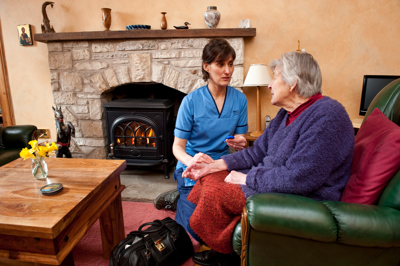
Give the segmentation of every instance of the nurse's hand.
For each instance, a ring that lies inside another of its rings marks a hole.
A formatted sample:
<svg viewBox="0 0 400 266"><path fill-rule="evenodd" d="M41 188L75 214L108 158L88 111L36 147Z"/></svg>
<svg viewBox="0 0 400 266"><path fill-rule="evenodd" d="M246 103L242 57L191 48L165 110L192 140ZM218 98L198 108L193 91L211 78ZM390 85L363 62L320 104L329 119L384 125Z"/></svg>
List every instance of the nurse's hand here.
<svg viewBox="0 0 400 266"><path fill-rule="evenodd" d="M228 183L234 184L245 185L246 185L246 183L247 175L240 172L235 171L231 171L226 177L224 181Z"/></svg>
<svg viewBox="0 0 400 266"><path fill-rule="evenodd" d="M189 167L190 166L193 164L198 163L203 163L207 164L215 162L214 161L209 155L205 154L200 152L201 153L197 153L191 160L188 161L186 165Z"/></svg>
<svg viewBox="0 0 400 266"><path fill-rule="evenodd" d="M237 151L239 151L246 147L246 140L244 136L240 135L234 135L236 136L232 139L227 139L226 141L227 145L231 147Z"/></svg>
<svg viewBox="0 0 400 266"><path fill-rule="evenodd" d="M182 174L182 177L187 178L189 178L193 180L197 180L202 177L210 173L211 172L210 169L209 164L203 163L194 163L189 166L186 169Z"/></svg>

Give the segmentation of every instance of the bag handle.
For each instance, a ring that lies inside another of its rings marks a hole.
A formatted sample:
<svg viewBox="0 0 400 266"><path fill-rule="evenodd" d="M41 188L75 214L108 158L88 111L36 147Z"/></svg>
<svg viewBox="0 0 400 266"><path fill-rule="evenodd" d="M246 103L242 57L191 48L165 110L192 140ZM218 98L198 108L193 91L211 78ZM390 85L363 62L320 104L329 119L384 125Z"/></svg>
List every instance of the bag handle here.
<svg viewBox="0 0 400 266"><path fill-rule="evenodd" d="M169 223L172 221L168 221L164 222L160 220L155 220L152 222L148 222L141 225L138 229L138 231L133 231L128 234L130 236L134 235L138 235L142 236L151 233L156 233L165 226L167 229L171 231L174 239L175 240L174 236L176 235L174 231L169 225ZM146 226L150 226L158 226L158 228L151 230L147 230L149 229L141 230Z"/></svg>
<svg viewBox="0 0 400 266"><path fill-rule="evenodd" d="M155 220L152 222L145 223L140 226L138 230L139 232L148 233L158 232L163 226L163 223L159 220ZM154 226L158 226L158 228L151 230L146 229L146 230L143 231L142 228L146 226L150 226L148 225Z"/></svg>

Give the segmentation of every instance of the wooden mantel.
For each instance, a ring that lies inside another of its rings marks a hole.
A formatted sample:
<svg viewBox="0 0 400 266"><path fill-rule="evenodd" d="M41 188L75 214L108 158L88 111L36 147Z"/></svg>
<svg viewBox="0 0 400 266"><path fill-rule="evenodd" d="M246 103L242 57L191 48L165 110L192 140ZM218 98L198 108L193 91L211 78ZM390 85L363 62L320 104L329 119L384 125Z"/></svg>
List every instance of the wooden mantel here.
<svg viewBox="0 0 400 266"><path fill-rule="evenodd" d="M224 28L220 29L196 29L178 30L174 29L168 30L143 30L109 31L99 31L77 32L48 33L34 34L34 39L35 41L47 43L47 42L70 41L104 40L131 39L151 39L174 38L199 38L222 37L228 38L241 37L252 37L256 36L256 28L249 28L245 29L241 28Z"/></svg>

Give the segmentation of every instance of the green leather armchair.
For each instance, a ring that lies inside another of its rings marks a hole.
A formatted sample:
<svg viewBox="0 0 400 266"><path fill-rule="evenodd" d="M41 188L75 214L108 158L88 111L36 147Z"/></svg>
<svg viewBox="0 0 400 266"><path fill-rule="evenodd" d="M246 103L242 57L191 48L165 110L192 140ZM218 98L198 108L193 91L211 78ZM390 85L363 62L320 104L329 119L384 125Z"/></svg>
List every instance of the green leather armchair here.
<svg viewBox="0 0 400 266"><path fill-rule="evenodd" d="M400 261L400 170L388 184L376 205L353 204L342 202L324 201L320 202L304 197L294 195L269 193L253 195L247 199L241 221L237 226L233 235L233 247L237 254L241 255L242 265L256 266L261 265L362 265L399 265ZM366 114L364 121L374 108L378 107L390 120L400 125L400 78L386 86L373 100Z"/></svg>
<svg viewBox="0 0 400 266"><path fill-rule="evenodd" d="M31 140L38 138L37 133L37 127L32 125L20 125L18 126L0 127L0 166L8 163L20 157L19 154L22 148L26 147L31 148L28 144Z"/></svg>

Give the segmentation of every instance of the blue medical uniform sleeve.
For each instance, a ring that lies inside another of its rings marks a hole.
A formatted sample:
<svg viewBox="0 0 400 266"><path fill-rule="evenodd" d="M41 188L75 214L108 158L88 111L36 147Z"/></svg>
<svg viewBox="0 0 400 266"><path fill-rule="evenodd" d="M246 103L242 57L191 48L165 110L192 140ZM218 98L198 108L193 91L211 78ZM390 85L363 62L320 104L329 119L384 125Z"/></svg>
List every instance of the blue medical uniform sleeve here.
<svg viewBox="0 0 400 266"><path fill-rule="evenodd" d="M177 137L183 139L189 139L190 135L191 135L194 118L193 115L193 106L194 106L189 98L190 97L185 96L183 99L179 108L174 132L175 137Z"/></svg>
<svg viewBox="0 0 400 266"><path fill-rule="evenodd" d="M248 125L247 106L247 100L245 96L243 95L244 96L244 100L241 101L240 117L238 123L236 127L235 134L243 134L247 133L248 129Z"/></svg>

